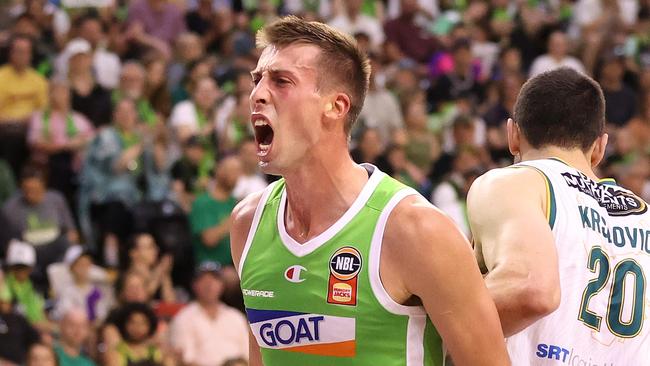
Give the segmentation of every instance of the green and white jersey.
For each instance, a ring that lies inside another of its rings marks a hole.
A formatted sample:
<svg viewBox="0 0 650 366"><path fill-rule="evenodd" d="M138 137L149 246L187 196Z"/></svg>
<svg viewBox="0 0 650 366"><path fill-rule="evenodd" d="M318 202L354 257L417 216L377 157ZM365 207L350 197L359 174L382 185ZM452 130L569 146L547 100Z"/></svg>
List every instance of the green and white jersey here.
<svg viewBox="0 0 650 366"><path fill-rule="evenodd" d="M561 290L561 301L557 310L507 340L508 349L514 365L650 366L650 325L644 321L650 314L650 293L648 286L650 271L650 216L647 203L628 190L617 186L612 179L596 181L558 159L545 159L520 163L513 167L530 166L545 176L547 186L547 216L551 225L557 251Z"/></svg>
<svg viewBox="0 0 650 366"><path fill-rule="evenodd" d="M443 351L441 339L421 306L404 306L392 300L382 285L379 275L379 262L383 235L388 217L393 209L403 198L418 193L369 165L365 165L372 174L354 203L338 221L320 235L302 244L298 243L287 234L284 220L287 201L284 181L280 180L266 189L256 210L241 259L239 270L248 319L266 366L398 366L443 365ZM410 249L408 243L403 243L405 251Z"/></svg>

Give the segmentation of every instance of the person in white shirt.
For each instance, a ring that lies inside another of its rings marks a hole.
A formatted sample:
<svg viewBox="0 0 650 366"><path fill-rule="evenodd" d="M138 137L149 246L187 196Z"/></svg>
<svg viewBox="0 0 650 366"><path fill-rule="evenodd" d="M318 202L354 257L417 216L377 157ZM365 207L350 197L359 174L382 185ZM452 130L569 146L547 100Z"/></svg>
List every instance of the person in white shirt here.
<svg viewBox="0 0 650 366"><path fill-rule="evenodd" d="M566 34L560 31L554 31L549 37L546 54L539 56L535 59L530 69L529 75L531 78L544 72L554 70L561 67L569 67L581 73L585 74L585 69L581 61L574 57L568 55L569 45Z"/></svg>
<svg viewBox="0 0 650 366"><path fill-rule="evenodd" d="M181 355L181 359L184 364L200 366L209 366L220 365L229 359L238 358L248 359L248 322L241 312L224 304L220 300L224 287L220 265L215 262L204 262L199 267L193 283L193 289L197 299L185 307L175 316L171 323L170 336L173 348Z"/></svg>
<svg viewBox="0 0 650 366"><path fill-rule="evenodd" d="M217 101L220 96L220 91L215 81L210 77L204 77L198 81L193 90L191 99L180 102L173 108L169 122L175 133L181 143L187 140L190 136L197 135L204 137L208 137L214 133L215 123L215 109Z"/></svg>

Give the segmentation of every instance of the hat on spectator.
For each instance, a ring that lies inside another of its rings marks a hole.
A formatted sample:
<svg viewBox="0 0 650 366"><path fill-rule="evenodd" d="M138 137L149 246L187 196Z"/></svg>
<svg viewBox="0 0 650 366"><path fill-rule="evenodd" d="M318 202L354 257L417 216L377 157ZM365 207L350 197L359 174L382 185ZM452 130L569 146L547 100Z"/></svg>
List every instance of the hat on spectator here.
<svg viewBox="0 0 650 366"><path fill-rule="evenodd" d="M202 261L195 271L195 280L204 274L211 274L216 277L221 278L221 273L222 267L220 263L212 261Z"/></svg>
<svg viewBox="0 0 650 366"><path fill-rule="evenodd" d="M92 49L90 43L84 39L80 38L76 38L69 41L66 46L63 52L66 55L68 59L78 54L85 53L90 53Z"/></svg>
<svg viewBox="0 0 650 366"><path fill-rule="evenodd" d="M71 265L75 263L79 258L85 255L89 255L89 251L85 250L83 246L79 245L74 245L69 247L66 251L64 258L64 263Z"/></svg>
<svg viewBox="0 0 650 366"><path fill-rule="evenodd" d="M32 267L36 264L36 254L35 250L32 245L15 239L12 239L9 244L7 251L6 258L6 263L8 266L21 265Z"/></svg>

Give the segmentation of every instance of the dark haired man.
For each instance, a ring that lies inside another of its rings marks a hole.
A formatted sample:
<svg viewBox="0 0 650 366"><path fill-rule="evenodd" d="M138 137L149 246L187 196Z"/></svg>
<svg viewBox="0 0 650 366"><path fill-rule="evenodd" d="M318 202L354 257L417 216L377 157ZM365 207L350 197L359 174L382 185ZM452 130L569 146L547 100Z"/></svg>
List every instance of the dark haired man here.
<svg viewBox="0 0 650 366"><path fill-rule="evenodd" d="M234 260L238 267L248 318L251 325L251 365L275 366L320 365L442 365L444 361L443 341L457 365L505 365L508 360L494 307L483 284L467 242L450 220L415 192L387 176L372 165L357 165L351 160L347 147L349 132L359 114L368 88L369 66L367 59L351 38L323 24L287 17L264 28L258 35L258 46L264 48L256 69L252 73L255 87L250 96L251 109L260 166L265 173L284 177L261 192L250 196L237 206L232 215L231 242Z"/></svg>
<svg viewBox="0 0 650 366"><path fill-rule="evenodd" d="M618 186L611 180L599 180L592 169L602 160L607 140L604 115L605 107L602 90L595 81L569 68L562 68L541 74L524 84L516 102L513 120L508 121L509 149L519 163L511 167L491 171L475 181L468 198L469 217L479 264L486 273L485 280L498 308L511 357L516 365L586 364L617 365L646 365L650 357L650 329L643 321L649 310L650 299L646 281L650 265L650 217L646 203L630 191Z"/></svg>

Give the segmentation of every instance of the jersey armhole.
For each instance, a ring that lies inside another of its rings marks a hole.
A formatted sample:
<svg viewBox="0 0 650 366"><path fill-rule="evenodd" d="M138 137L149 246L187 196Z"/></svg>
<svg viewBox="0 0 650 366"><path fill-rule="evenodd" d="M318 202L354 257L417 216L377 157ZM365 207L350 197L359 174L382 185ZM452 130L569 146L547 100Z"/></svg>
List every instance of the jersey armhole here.
<svg viewBox="0 0 650 366"><path fill-rule="evenodd" d="M380 215L373 234L370 248L369 265L369 273L368 273L372 291L375 297L385 310L393 314L410 316L419 315L427 315L422 306L408 306L397 303L388 293L381 280L379 267L380 269L381 250L386 226L389 216L396 206L405 198L409 196L419 194L413 188L405 188L396 192L383 209Z"/></svg>
<svg viewBox="0 0 650 366"><path fill-rule="evenodd" d="M240 260L239 265L237 269L238 274L241 281L245 261L248 253L252 244L254 237L260 222L263 211L269 196L272 191L277 183L277 181L270 184L264 191L257 205L250 228L248 233L243 251Z"/></svg>
<svg viewBox="0 0 650 366"><path fill-rule="evenodd" d="M556 219L556 199L554 189L551 181L549 177L540 169L534 166L525 164L520 164L516 166L511 166L514 168L531 168L543 177L545 185L546 206L545 215L552 231L554 227Z"/></svg>

